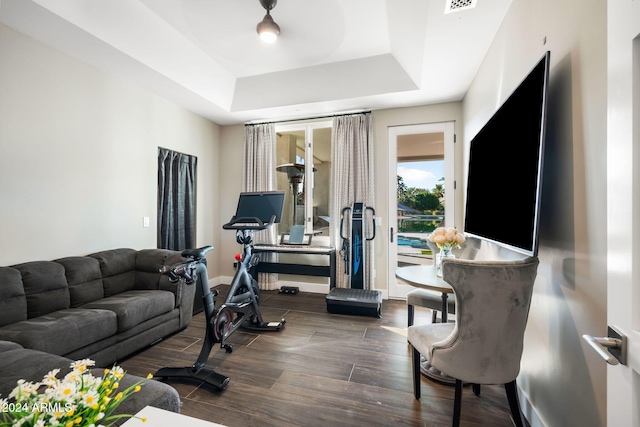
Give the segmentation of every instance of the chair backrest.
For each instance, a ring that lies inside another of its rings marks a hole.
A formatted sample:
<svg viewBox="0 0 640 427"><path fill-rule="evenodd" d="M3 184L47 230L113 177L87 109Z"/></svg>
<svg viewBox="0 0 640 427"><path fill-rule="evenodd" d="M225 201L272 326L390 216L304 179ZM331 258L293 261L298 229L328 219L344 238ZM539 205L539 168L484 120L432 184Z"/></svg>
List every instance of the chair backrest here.
<svg viewBox="0 0 640 427"><path fill-rule="evenodd" d="M522 354L524 335L539 261L536 257L506 261L480 261L456 259L446 259L443 263L443 279L453 287L456 300L456 321L454 330L451 335L444 340L433 345L429 359L434 367L462 381L478 384L503 384L515 380L520 370L520 362Z"/></svg>

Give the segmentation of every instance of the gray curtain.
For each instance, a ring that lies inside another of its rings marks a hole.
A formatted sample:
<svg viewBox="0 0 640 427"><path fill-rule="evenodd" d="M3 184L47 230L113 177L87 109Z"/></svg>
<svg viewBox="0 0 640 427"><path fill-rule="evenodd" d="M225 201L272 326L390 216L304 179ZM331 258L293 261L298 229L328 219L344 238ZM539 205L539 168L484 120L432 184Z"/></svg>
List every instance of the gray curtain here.
<svg viewBox="0 0 640 427"><path fill-rule="evenodd" d="M195 213L196 181L197 157L162 148L158 149L158 248L176 250L182 250L195 247Z"/></svg>
<svg viewBox="0 0 640 427"><path fill-rule="evenodd" d="M331 187L330 215L331 219L331 245L337 248L342 248L342 242L340 236L340 220L341 212L344 207L351 207L354 202L362 202L369 207L374 207L374 166L371 113L366 113L334 117L333 121L332 142ZM372 289L373 255L373 241L366 241L365 246L365 289ZM336 287L348 287L348 276L344 274L345 266L342 256L337 258Z"/></svg>
<svg viewBox="0 0 640 427"><path fill-rule="evenodd" d="M245 125L244 163L244 167L242 187L242 191L255 192L276 190L275 177L275 146L276 136L274 123ZM254 233L254 243L275 244L277 240L277 227ZM272 290L277 288L277 274L260 273L258 280L260 289ZM262 254L261 259L266 262L275 262L277 258L276 254Z"/></svg>

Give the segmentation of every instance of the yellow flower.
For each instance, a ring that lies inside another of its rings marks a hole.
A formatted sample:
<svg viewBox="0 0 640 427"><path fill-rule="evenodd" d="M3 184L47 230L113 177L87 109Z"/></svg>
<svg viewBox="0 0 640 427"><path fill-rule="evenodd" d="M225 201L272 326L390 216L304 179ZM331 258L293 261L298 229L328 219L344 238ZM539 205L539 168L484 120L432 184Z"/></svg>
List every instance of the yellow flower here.
<svg viewBox="0 0 640 427"><path fill-rule="evenodd" d="M134 388L134 392L139 392L141 390L141 386L139 385L138 385Z"/></svg>

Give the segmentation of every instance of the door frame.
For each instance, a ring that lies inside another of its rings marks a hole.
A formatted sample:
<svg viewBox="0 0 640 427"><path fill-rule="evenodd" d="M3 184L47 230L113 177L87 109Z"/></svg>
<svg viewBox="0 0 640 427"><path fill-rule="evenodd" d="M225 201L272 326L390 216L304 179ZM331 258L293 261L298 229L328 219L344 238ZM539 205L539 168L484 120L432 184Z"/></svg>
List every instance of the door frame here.
<svg viewBox="0 0 640 427"><path fill-rule="evenodd" d="M445 170L445 222L446 226L455 226L456 198L455 163L455 121L446 122L428 123L409 125L392 126L388 128L388 150L389 163L388 170L389 174L388 191L389 204L388 209L389 239L388 262L388 294L390 299L405 299L408 292L414 289L412 286L398 282L395 276L397 265L397 245L395 236L397 231L397 136L421 133L429 133L444 132Z"/></svg>
<svg viewBox="0 0 640 427"><path fill-rule="evenodd" d="M632 427L640 427L640 282L638 275L640 268L640 250L637 246L640 223L637 212L640 207L640 198L637 168L640 161L638 150L640 139L640 31L640 2L613 2L609 1L607 11L607 55L608 93L607 118L607 214L607 324L617 328L627 339L627 365L607 365L607 426L624 425Z"/></svg>

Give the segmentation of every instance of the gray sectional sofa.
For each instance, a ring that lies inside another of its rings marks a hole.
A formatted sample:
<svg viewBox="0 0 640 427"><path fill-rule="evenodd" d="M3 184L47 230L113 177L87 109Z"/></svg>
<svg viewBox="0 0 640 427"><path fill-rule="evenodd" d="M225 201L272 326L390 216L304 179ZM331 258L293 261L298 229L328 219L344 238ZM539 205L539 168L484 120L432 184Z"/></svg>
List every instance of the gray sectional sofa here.
<svg viewBox="0 0 640 427"><path fill-rule="evenodd" d="M88 358L94 360L97 367L108 367L137 351L167 336L183 329L191 322L196 287L172 282L158 272L162 265L171 265L183 259L179 252L157 249L136 250L124 248L99 252L86 256L74 256L51 261L36 261L0 268L0 396L7 397L20 378L38 382L51 369L68 367L71 361ZM147 404L175 411L179 411L179 398L176 391L168 385L155 381L147 381L142 392L130 397L118 412L137 411ZM128 375L128 381L133 382L141 379Z"/></svg>

